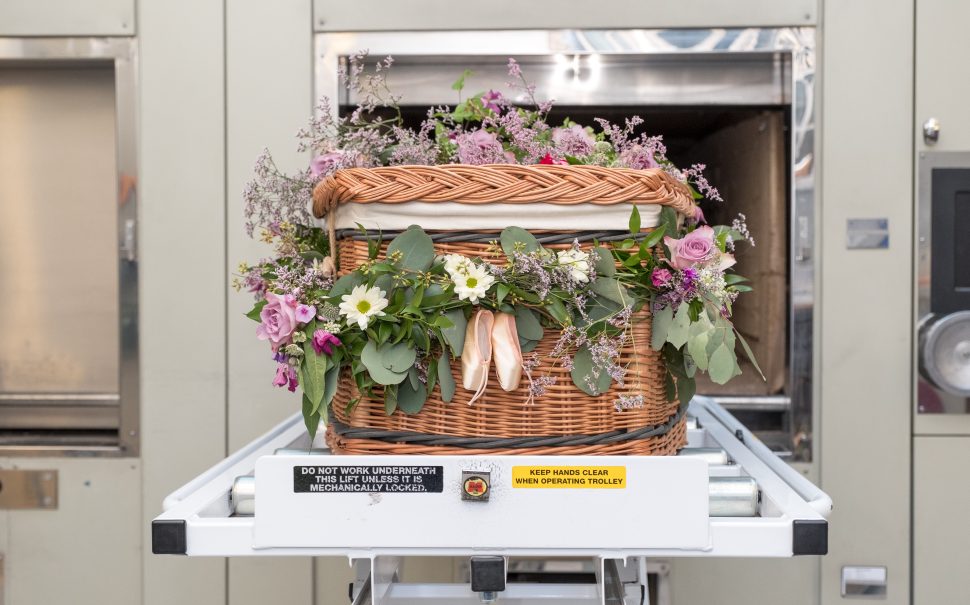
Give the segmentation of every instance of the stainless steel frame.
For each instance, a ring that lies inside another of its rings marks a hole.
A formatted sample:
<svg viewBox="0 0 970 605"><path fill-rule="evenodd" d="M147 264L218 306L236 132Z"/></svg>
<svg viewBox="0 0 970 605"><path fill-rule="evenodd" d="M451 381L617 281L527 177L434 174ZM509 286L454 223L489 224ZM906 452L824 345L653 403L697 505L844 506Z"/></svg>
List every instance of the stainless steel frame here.
<svg viewBox="0 0 970 605"><path fill-rule="evenodd" d="M924 379L919 368L919 361L922 345L921 333L925 324L933 318L930 309L930 300L932 277L931 265L932 245L932 171L938 168L970 168L970 152L919 152L918 169L916 211L916 248L915 252L916 290L917 301L914 322L914 386ZM926 385L944 399L961 399L937 388L926 380ZM915 412L918 416L929 414L921 410L919 393L918 389L913 399ZM940 412L944 415L962 415L958 412Z"/></svg>
<svg viewBox="0 0 970 605"><path fill-rule="evenodd" d="M811 439L813 421L815 265L814 254L816 211L815 87L816 29L807 28L766 28L654 30L557 30L316 33L315 38L315 94L345 101L336 75L340 60L360 49L368 49L372 56L473 57L479 56L526 57L561 57L647 55L651 61L698 59L707 66L732 66L754 77L745 79L717 78L717 69L707 69L708 85L685 75L686 71L679 67L679 88L657 87L652 83L642 83L638 102L662 104L745 104L767 102L791 104L790 230L791 301L789 313L789 399L731 398L731 408L790 409L794 441ZM574 102L601 102L605 104L627 104L633 93L629 86L615 97L613 86L606 92L589 89L575 95ZM752 66L753 60L778 59L769 74ZM753 94L758 98L746 102L743 94ZM753 82L751 89L738 89Z"/></svg>
<svg viewBox="0 0 970 605"><path fill-rule="evenodd" d="M97 410L87 419L95 425L104 425L114 401L117 405L117 443L110 445L87 445L57 438L40 445L0 445L0 455L51 455L84 456L97 455L138 456L140 443L139 406L138 282L137 235L137 46L134 37L108 38L0 38L0 62L26 62L68 64L74 63L113 63L115 78L116 144L117 174L120 182L122 175L135 181L126 204L119 200L118 229L119 258L118 275L120 336L119 393L87 394L30 395L10 393L0 395L0 417L9 418L28 403L34 415L51 416L64 413L66 409Z"/></svg>

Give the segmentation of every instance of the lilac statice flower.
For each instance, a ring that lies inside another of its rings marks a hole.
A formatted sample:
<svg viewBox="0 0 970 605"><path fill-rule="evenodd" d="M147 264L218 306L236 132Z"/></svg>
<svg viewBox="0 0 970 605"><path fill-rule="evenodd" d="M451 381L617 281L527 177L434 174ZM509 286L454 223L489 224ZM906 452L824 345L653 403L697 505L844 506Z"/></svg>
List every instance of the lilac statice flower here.
<svg viewBox="0 0 970 605"><path fill-rule="evenodd" d="M313 334L311 343L313 348L317 355L323 354L329 356L333 355L333 349L342 345L342 342L334 334L318 328Z"/></svg>
<svg viewBox="0 0 970 605"><path fill-rule="evenodd" d="M621 412L627 409L635 409L642 408L644 404L644 398L642 394L632 395L634 394L622 394L614 402L614 407L617 412Z"/></svg>
<svg viewBox="0 0 970 605"><path fill-rule="evenodd" d="M556 149L560 154L578 157L584 157L590 154L593 150L594 140L587 130L576 123L568 127L561 127L552 129L552 140L555 145Z"/></svg>
<svg viewBox="0 0 970 605"><path fill-rule="evenodd" d="M739 213L737 217L732 222L731 228L739 233L743 239L744 239L753 247L755 246L755 242L746 223L746 217L743 213Z"/></svg>
<svg viewBox="0 0 970 605"><path fill-rule="evenodd" d="M435 122L431 119L425 119L418 131L395 126L391 130L397 142L390 155L389 165L434 165L437 159L438 151L436 144L429 136L434 129Z"/></svg>
<svg viewBox="0 0 970 605"><path fill-rule="evenodd" d="M458 160L463 164L476 165L509 163L501 143L493 133L480 129L474 131L463 133L457 136L456 140Z"/></svg>
<svg viewBox="0 0 970 605"><path fill-rule="evenodd" d="M248 183L243 193L245 203L244 212L247 234L252 237L256 227L269 227L286 223L297 225L312 225L313 221L308 209L311 201L313 188L317 180L308 170L292 175L286 175L278 169L268 150L264 150L257 159L254 179Z"/></svg>
<svg viewBox="0 0 970 605"><path fill-rule="evenodd" d="M723 200L717 189L710 185L703 173L706 167L704 164L693 164L691 167L682 171L684 180L692 182L697 191L703 195L708 199L719 202Z"/></svg>

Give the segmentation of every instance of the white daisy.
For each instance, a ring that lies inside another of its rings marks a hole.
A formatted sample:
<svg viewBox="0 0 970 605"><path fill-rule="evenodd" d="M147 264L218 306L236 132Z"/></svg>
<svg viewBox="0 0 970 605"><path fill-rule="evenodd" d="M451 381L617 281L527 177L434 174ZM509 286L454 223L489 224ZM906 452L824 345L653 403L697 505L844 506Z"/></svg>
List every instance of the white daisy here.
<svg viewBox="0 0 970 605"><path fill-rule="evenodd" d="M369 287L364 284L354 287L350 294L343 295L339 306L340 314L346 317L348 325L356 322L360 329L365 330L373 316L382 316L386 314L382 310L389 305L386 296L386 292L377 287Z"/></svg>
<svg viewBox="0 0 970 605"><path fill-rule="evenodd" d="M455 291L458 295L460 300L469 300L472 304L477 304L480 298L484 297L490 286L494 283L495 279L484 267L479 266L469 263L464 273L452 274L452 280L455 285Z"/></svg>
<svg viewBox="0 0 970 605"><path fill-rule="evenodd" d="M585 283L589 281L589 273L590 267L588 254L578 249L570 249L558 251L557 256L560 266L568 267L572 280L578 283Z"/></svg>
<svg viewBox="0 0 970 605"><path fill-rule="evenodd" d="M444 268L449 275L453 276L467 273L473 266L472 261L467 257L457 254L449 254L444 257Z"/></svg>

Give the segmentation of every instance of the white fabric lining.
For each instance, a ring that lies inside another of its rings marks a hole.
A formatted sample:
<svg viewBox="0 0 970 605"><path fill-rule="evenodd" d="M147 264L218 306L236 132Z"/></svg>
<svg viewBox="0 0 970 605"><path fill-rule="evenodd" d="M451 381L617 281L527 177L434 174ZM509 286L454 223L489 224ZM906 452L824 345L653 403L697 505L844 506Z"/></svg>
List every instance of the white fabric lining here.
<svg viewBox="0 0 970 605"><path fill-rule="evenodd" d="M600 205L589 203L566 205L546 203L518 204L465 204L454 202L427 203L417 201L400 203L349 203L340 205L337 211L336 229L354 229L359 224L368 229L400 230L416 224L427 230L453 230L457 231L500 230L513 225L526 229L571 231L582 230L627 230L633 204L624 203L609 205ZM638 205L642 228L656 227L659 223L661 207L655 204Z"/></svg>

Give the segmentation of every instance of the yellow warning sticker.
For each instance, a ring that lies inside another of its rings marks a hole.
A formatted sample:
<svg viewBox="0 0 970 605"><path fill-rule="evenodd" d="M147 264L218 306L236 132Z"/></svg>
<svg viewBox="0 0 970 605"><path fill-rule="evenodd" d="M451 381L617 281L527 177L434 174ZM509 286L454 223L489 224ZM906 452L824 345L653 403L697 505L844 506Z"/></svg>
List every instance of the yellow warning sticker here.
<svg viewBox="0 0 970 605"><path fill-rule="evenodd" d="M626 468L622 466L513 466L512 471L512 483L514 488L581 488L624 489L626 485Z"/></svg>

